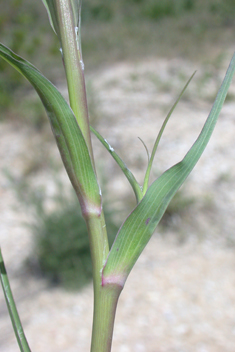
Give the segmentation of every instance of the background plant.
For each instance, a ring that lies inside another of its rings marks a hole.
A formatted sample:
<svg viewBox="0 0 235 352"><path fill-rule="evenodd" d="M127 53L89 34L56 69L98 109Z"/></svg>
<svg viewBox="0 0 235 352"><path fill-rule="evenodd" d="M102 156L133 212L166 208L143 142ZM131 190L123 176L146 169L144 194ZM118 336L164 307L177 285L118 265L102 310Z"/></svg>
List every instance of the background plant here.
<svg viewBox="0 0 235 352"><path fill-rule="evenodd" d="M80 289L92 280L92 268L86 224L80 210L78 201L74 194L71 190L68 191L59 180L56 181L56 174L54 171L54 175L56 186L56 193L49 200L53 204L52 209L48 211L46 190L41 187L30 186L30 182L24 179L18 180L14 179L13 175L8 175L11 186L15 189L20 207L24 206L28 213L29 219L24 225L29 228L33 235L33 246L32 253L29 254L25 264L27 269L34 275L47 278L52 285L58 285L66 289L73 290ZM105 210L106 224L109 236L109 243L113 243L118 227L114 218L114 213L106 203Z"/></svg>

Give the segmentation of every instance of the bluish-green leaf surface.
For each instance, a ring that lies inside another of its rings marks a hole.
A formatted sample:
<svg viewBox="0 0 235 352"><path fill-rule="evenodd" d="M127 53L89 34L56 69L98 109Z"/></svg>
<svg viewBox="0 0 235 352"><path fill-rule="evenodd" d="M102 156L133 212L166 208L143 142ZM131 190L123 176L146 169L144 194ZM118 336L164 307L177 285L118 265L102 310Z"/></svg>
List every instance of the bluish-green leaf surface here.
<svg viewBox="0 0 235 352"><path fill-rule="evenodd" d="M195 142L182 161L172 167L165 172L156 180L152 184L143 198L126 220L121 227L118 233L110 252L103 270L103 284L116 283L123 285L130 271L149 240L166 209L170 201L176 192L183 183L194 167L202 154L210 138L222 107L235 70L235 54L234 54L227 72L207 120L198 138Z"/></svg>
<svg viewBox="0 0 235 352"><path fill-rule="evenodd" d="M0 44L0 56L8 62L25 77L26 77L36 90L47 112L55 138L68 174L77 194L78 194L82 206L85 207L89 205L83 202L86 197L86 202L89 202L90 206L94 205L94 209L100 206L100 201L99 188L86 143L72 111L67 103L55 86L49 81L30 63L14 53L4 45Z"/></svg>

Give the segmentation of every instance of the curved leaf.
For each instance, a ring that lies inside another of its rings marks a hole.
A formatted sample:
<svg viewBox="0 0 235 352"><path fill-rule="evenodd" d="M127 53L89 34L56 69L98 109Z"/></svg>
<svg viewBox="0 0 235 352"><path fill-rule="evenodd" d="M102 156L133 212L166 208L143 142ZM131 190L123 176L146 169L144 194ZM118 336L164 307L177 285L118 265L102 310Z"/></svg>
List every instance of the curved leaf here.
<svg viewBox="0 0 235 352"><path fill-rule="evenodd" d="M182 161L169 169L158 178L149 188L146 194L126 220L121 227L110 252L103 270L103 285L114 282L123 285L133 266L149 240L166 209L170 201L176 192L183 183L199 159L207 144L211 136L226 96L230 84L235 71L235 54L234 54L227 72L207 120L198 138L193 145Z"/></svg>
<svg viewBox="0 0 235 352"><path fill-rule="evenodd" d="M18 56L5 46L0 43L0 56L8 62L24 76L26 77L36 90L47 112L51 125L60 153L68 174L82 205L84 212L86 205L84 202L84 198L91 203L100 207L100 201L99 188L86 143L72 111L65 100L53 84L49 81L31 64L22 58Z"/></svg>
<svg viewBox="0 0 235 352"><path fill-rule="evenodd" d="M90 126L90 129L100 141L107 150L112 156L119 166L128 180L135 194L137 202L139 202L143 197L142 191L140 186L132 173L127 167L125 163L123 161L111 146L106 139L103 138L94 128Z"/></svg>
<svg viewBox="0 0 235 352"><path fill-rule="evenodd" d="M146 172L144 180L143 189L143 194L145 194L148 188L149 179L150 173L155 155L161 138L165 128L172 114L183 95L189 84L193 78L196 72L196 70L189 79L182 90L180 94L175 102L164 120L162 125L155 142L153 148Z"/></svg>

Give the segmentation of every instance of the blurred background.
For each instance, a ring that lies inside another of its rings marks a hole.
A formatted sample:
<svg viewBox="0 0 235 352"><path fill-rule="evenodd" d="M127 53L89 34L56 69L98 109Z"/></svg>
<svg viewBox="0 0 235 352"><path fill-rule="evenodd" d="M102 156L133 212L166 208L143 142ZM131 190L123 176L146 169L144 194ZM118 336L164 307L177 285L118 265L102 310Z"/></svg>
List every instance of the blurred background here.
<svg viewBox="0 0 235 352"><path fill-rule="evenodd" d="M106 0L87 0L83 2L82 27L82 49L87 73L104 67L115 62L126 60L136 61L151 56L181 57L203 61L209 57L215 60L234 40L234 0L209 0L205 3L204 1L186 0L171 1L145 0L110 1ZM48 24L47 15L40 1L33 2L25 0L9 0L6 5L2 0L0 4L1 15L0 20L1 40L14 51L32 61L47 77L56 82L64 79L60 61L58 42L56 37ZM1 109L8 109L12 101L12 92L17 92L16 99L20 99L19 86L22 93L22 86L29 90L28 84L1 61L0 71L1 75L1 99L0 103Z"/></svg>
<svg viewBox="0 0 235 352"><path fill-rule="evenodd" d="M82 47L91 124L108 140L136 176L137 180L142 184L147 164L146 151L137 137L142 137L150 151L164 118L192 73L198 71L174 113L161 141L152 172L152 181L164 171L182 158L195 140L207 117L234 50L235 39L235 0L84 0L82 8ZM38 98L25 79L0 59L0 243L27 336L33 351L66 351L89 350L92 308L91 264L85 225L79 210L79 206L62 166L45 113ZM235 344L235 247L235 226L234 222L235 200L235 150L234 146L235 116L235 83L230 90L216 130L203 157L189 178L172 201L157 230L130 276L120 300L114 337L113 352L233 352ZM45 9L41 1L18 0L0 1L0 41L31 62L53 82L67 99L66 84L57 39L50 27ZM102 187L107 226L111 244L123 221L135 204L134 195L118 167L94 137L93 142L100 182ZM17 347L2 293L0 291L0 351L15 352Z"/></svg>

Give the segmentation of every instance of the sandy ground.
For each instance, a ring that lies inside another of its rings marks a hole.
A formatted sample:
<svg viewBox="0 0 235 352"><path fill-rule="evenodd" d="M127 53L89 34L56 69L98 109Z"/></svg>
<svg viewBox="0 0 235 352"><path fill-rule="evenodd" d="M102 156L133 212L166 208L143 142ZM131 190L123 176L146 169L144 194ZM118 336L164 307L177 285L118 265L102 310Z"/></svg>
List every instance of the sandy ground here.
<svg viewBox="0 0 235 352"><path fill-rule="evenodd" d="M235 224L234 220L235 208L235 97L235 83L233 83L229 99L224 107L214 134L205 153L181 191L184 197L194 199L188 210L174 215L168 228L159 228L144 251L129 278L120 299L114 333L113 352L235 352ZM137 136L141 137L150 148L166 114L186 80L194 70L198 70L197 76L175 112L163 136L153 169L154 177L182 158L197 136L210 110L211 102L225 69L216 71L209 65L199 67L180 59L170 61L156 58L137 64L123 63L107 68L88 77L88 82L94 91L98 108L92 119L96 127L124 159L141 183L146 165L146 153ZM58 161L58 154L53 144L47 140L42 147L42 136L27 127L5 121L0 124L0 155L1 165L0 188L0 242L18 307L32 351L37 352L62 352L89 351L92 310L92 286L88 286L78 293L70 293L58 288L50 287L46 281L29 276L23 264L33 246L31 232L22 223L28 216L18 202L6 175L9 169L17 179L24 176L37 155L39 159L46 153ZM107 193L115 196L115 206L122 210L122 199L133 201L128 185L114 163L98 142L94 140L95 153L98 159L98 170L105 169L105 178L111 177L111 181L107 182ZM2 293L0 290L0 352L18 351ZM53 176L44 168L33 172L33 182L46 185L48 196L54 192ZM65 179L63 171L60 176Z"/></svg>

